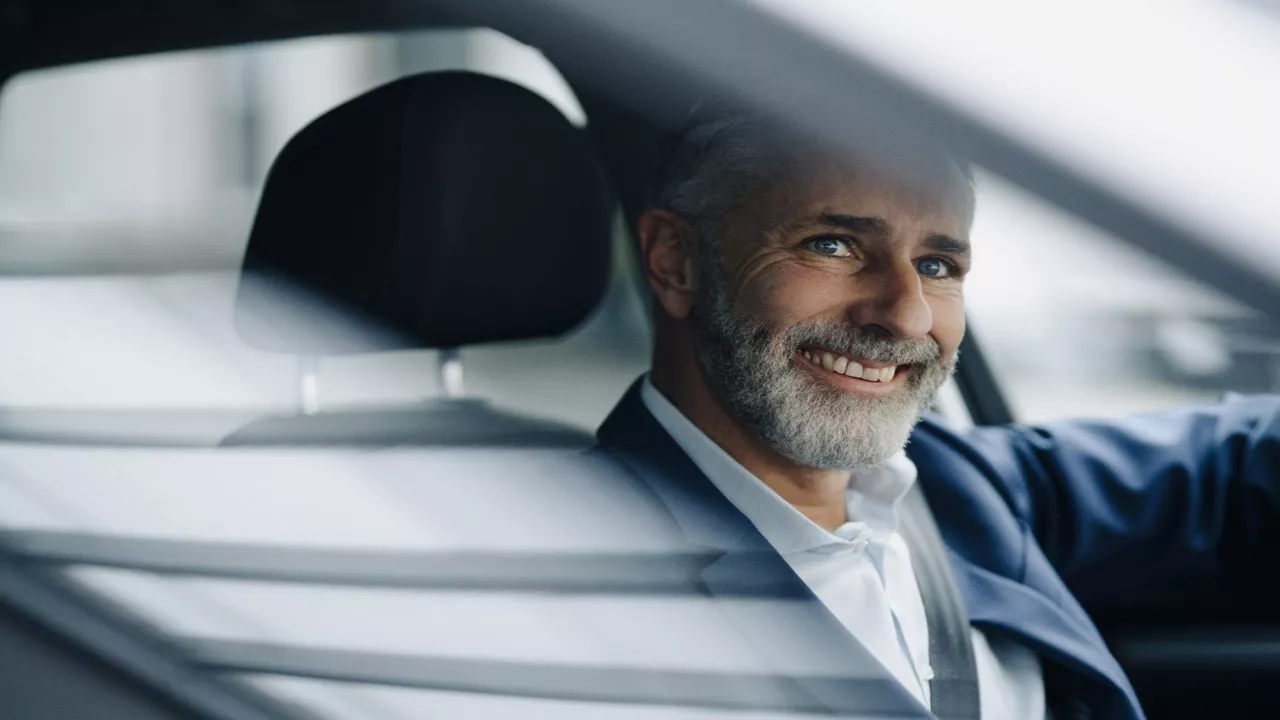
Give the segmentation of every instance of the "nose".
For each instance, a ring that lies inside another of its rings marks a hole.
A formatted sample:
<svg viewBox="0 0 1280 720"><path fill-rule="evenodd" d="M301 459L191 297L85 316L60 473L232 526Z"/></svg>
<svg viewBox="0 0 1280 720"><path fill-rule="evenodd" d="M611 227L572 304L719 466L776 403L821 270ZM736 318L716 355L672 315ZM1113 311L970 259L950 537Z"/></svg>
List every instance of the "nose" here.
<svg viewBox="0 0 1280 720"><path fill-rule="evenodd" d="M932 310L924 294L923 280L912 262L886 269L870 277L865 274L858 277L857 282L861 291L859 300L849 309L850 321L859 326L879 333L887 338L910 339L925 337L931 332L933 323Z"/></svg>

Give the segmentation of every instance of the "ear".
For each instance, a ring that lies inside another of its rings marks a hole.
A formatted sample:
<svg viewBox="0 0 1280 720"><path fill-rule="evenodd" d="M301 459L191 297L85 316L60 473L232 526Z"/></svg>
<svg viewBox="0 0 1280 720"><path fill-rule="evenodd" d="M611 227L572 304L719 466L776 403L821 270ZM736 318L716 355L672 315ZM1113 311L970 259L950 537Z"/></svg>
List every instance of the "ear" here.
<svg viewBox="0 0 1280 720"><path fill-rule="evenodd" d="M666 313L675 319L686 319L692 308L694 284L694 230L683 218L667 210L649 209L637 220L637 234L639 239L643 264L650 287L656 299Z"/></svg>

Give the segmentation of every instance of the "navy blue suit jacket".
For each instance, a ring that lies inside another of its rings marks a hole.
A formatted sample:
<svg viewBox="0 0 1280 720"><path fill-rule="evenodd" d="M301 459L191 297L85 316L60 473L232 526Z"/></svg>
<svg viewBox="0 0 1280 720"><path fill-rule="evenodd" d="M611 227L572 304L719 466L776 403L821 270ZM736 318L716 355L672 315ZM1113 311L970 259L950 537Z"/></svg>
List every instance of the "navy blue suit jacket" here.
<svg viewBox="0 0 1280 720"><path fill-rule="evenodd" d="M1066 422L1037 427L991 427L957 435L929 418L919 423L907 448L946 543L971 622L988 634L1006 634L1036 649L1044 658L1047 690L1055 717L1143 718L1132 687L1079 602L1116 600L1138 591L1209 581L1250 564L1260 547L1274 547L1280 524L1280 398L1229 396L1221 405L1193 407L1105 422ZM646 409L636 383L599 429L597 451L621 463L656 493L682 524L726 549L743 546L742 537L750 537L749 523L722 496Z"/></svg>

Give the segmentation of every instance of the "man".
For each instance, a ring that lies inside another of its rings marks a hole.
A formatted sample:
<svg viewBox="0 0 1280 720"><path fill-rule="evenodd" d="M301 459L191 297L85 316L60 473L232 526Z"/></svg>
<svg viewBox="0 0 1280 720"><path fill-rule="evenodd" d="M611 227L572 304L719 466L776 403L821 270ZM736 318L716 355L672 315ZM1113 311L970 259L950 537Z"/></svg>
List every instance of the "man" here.
<svg viewBox="0 0 1280 720"><path fill-rule="evenodd" d="M636 223L645 272L656 303L656 332L652 372L633 387L599 431L600 446L654 489L687 534L730 552L747 536L765 542L813 597L912 694L928 707L932 699L930 628L913 557L901 531L903 499L919 484L938 523L968 618L983 718L1142 717L1129 683L1078 602L1212 577L1228 561L1264 541L1264 527L1275 513L1280 465L1280 404L1274 399L1233 399L1216 408L1196 408L1113 423L1068 423L1040 429L991 427L962 437L921 416L955 366L964 329L963 283L972 260L969 238L975 200L969 171L945 153L918 148L890 171L854 156L827 153L745 114L713 113L697 116L671 144L658 171L649 208Z"/></svg>

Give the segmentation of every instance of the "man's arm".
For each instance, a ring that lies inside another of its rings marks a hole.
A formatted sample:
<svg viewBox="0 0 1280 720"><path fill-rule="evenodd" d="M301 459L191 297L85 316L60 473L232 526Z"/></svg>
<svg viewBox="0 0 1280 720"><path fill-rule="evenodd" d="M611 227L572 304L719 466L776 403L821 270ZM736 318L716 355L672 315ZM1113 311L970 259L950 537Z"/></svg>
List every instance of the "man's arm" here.
<svg viewBox="0 0 1280 720"><path fill-rule="evenodd" d="M1065 422L1036 427L982 428L968 437L992 464L1018 503L1048 558L1082 601L1121 597L1137 589L1154 589L1257 571L1273 573L1280 555L1280 396L1230 396L1219 405L1190 407L1110 422Z"/></svg>

